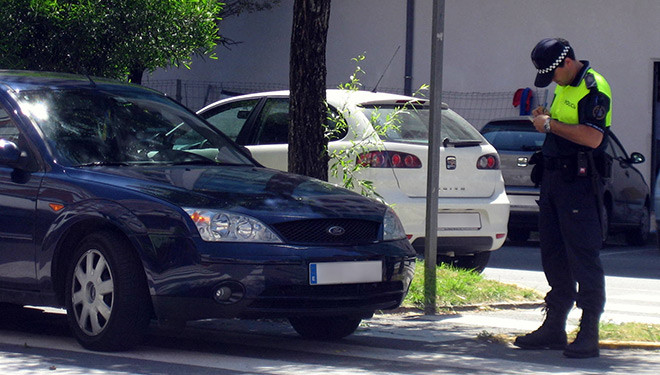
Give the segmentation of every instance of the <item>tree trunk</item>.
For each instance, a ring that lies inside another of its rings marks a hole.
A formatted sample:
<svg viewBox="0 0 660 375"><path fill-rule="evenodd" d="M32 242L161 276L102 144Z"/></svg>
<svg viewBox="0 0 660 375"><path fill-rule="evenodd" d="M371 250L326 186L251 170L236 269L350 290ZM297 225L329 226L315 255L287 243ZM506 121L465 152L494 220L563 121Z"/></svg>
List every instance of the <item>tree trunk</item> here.
<svg viewBox="0 0 660 375"><path fill-rule="evenodd" d="M326 99L326 63L325 59L328 25L330 10L330 0L295 0L294 8L290 55L290 119L288 140L289 144L288 159L288 170L293 173L301 174L327 181L328 177L328 165L327 140L324 136L324 129L323 124L327 118Z"/></svg>
<svg viewBox="0 0 660 375"><path fill-rule="evenodd" d="M130 82L136 84L141 85L143 74L145 68L140 66L134 66L130 68L130 69L128 78Z"/></svg>

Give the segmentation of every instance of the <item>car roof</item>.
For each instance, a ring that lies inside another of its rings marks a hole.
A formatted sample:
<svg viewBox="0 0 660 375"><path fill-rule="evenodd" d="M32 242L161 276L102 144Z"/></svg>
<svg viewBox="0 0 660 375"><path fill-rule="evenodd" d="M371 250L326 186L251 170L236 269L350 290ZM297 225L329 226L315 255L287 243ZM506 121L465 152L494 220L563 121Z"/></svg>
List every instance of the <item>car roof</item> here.
<svg viewBox="0 0 660 375"><path fill-rule="evenodd" d="M0 70L0 84L14 91L33 90L48 88L52 89L56 88L71 87L104 87L115 86L130 87L154 91L142 86L129 84L108 78L96 77L65 73L37 71L5 70Z"/></svg>
<svg viewBox="0 0 660 375"><path fill-rule="evenodd" d="M416 101L422 104L429 104L429 98L414 97L389 93L357 90L328 89L326 92L326 97L329 103L348 102L354 104L364 105L371 104L385 104L398 103L403 104L412 101ZM289 96L289 90L279 90L275 91L258 92L226 98L225 100L238 100L254 98L265 96L276 97L285 97ZM442 107L446 107L445 102Z"/></svg>

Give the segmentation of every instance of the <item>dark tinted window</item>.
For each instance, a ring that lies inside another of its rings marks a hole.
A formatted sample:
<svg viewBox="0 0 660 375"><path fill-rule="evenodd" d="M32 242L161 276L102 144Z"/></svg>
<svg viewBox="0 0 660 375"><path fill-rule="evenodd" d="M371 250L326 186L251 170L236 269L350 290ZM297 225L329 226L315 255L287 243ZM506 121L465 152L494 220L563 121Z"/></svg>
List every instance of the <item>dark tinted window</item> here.
<svg viewBox="0 0 660 375"><path fill-rule="evenodd" d="M503 121L495 122L491 122L485 125L481 130L482 134L496 149L504 151L533 151L540 150L545 138L545 134L537 132L530 121L525 120L523 121L515 121L507 122Z"/></svg>
<svg viewBox="0 0 660 375"><path fill-rule="evenodd" d="M153 164L196 163L253 164L229 140L209 127L200 119L179 105L163 96L140 90L120 90L63 89L59 90L23 91L17 94L22 110L39 126L55 157L64 165L115 164Z"/></svg>
<svg viewBox="0 0 660 375"><path fill-rule="evenodd" d="M257 131L254 144L288 144L289 113L289 100L286 98L269 98L265 104L257 119Z"/></svg>

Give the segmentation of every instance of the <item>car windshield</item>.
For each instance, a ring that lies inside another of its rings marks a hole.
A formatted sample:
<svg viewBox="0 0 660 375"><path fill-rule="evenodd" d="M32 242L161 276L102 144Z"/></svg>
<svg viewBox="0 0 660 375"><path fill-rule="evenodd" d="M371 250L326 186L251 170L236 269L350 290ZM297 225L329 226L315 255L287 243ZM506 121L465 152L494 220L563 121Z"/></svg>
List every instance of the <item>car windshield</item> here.
<svg viewBox="0 0 660 375"><path fill-rule="evenodd" d="M380 105L376 106L364 106L364 113L374 125L384 130L380 136L382 140L387 141L424 144L428 144L428 127L430 115L430 110L428 106ZM445 144L450 143L457 145L461 144L478 145L483 142L483 138L477 130L468 122L455 112L449 109L443 109L441 123L441 138Z"/></svg>
<svg viewBox="0 0 660 375"><path fill-rule="evenodd" d="M168 98L145 90L53 89L34 91L22 91L17 94L22 110L39 126L53 154L60 164L68 166L149 164L209 164L254 165L251 161L223 136L212 130L202 121Z"/></svg>
<svg viewBox="0 0 660 375"><path fill-rule="evenodd" d="M540 150L543 144L545 137L545 133L540 133L533 127L532 122L526 121L504 122L492 122L485 125L482 130L483 135L498 151L533 151Z"/></svg>

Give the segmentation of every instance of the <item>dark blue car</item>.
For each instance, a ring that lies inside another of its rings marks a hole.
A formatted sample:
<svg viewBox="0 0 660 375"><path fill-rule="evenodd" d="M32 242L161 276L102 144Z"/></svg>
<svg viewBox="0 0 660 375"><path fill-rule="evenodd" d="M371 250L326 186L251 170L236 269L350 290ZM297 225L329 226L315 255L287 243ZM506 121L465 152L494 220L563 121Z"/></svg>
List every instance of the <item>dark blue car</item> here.
<svg viewBox="0 0 660 375"><path fill-rule="evenodd" d="M180 104L153 90L93 77L37 72L0 71L0 302L65 307L72 332L83 346L96 350L128 349L140 340L152 319L179 322L209 318L287 318L301 336L322 339L337 339L353 333L362 319L370 317L375 310L396 308L405 297L414 272L415 254L395 213L385 205L321 181L261 167L242 149Z"/></svg>

